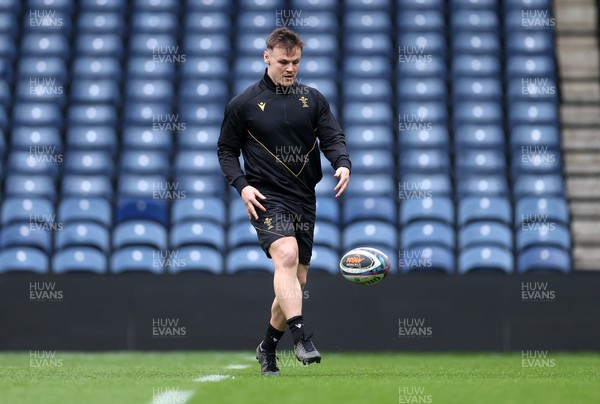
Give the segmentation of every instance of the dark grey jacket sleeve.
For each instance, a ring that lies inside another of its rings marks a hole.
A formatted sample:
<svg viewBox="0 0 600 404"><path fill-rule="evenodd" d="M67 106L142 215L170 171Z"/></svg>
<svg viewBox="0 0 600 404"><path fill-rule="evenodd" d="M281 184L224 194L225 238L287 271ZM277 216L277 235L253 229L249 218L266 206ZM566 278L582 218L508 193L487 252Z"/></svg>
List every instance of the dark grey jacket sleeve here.
<svg viewBox="0 0 600 404"><path fill-rule="evenodd" d="M217 146L217 152L221 168L227 181L231 185L240 193L243 188L249 184L244 173L241 168L239 160L240 152L244 143L245 135L245 131L240 114L240 106L232 101L226 107Z"/></svg>

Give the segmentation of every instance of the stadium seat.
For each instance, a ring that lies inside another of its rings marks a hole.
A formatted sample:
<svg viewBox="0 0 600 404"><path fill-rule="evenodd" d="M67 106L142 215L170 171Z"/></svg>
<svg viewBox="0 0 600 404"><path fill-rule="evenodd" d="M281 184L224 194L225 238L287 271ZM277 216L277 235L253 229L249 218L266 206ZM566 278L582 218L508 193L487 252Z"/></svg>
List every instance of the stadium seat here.
<svg viewBox="0 0 600 404"><path fill-rule="evenodd" d="M11 150L16 151L30 151L33 145L34 150L44 150L51 155L57 155L62 154L63 150L60 132L57 127L47 127L15 126L12 131L11 138Z"/></svg>
<svg viewBox="0 0 600 404"><path fill-rule="evenodd" d="M105 126L71 126L67 129L66 142L66 146L68 149L75 150L83 149L88 150L108 150L113 156L116 154L117 146L117 136L115 130L112 126L107 125Z"/></svg>
<svg viewBox="0 0 600 404"><path fill-rule="evenodd" d="M222 253L210 247L198 246L195 245L186 247L178 248L168 255L164 254L163 261L168 265L164 265L166 269L169 273L180 273L190 271L199 272L205 272L217 275L223 273L223 257Z"/></svg>
<svg viewBox="0 0 600 404"><path fill-rule="evenodd" d="M115 251L110 258L110 267L113 273L118 274L125 272L149 272L157 274L160 274L164 272L164 267L160 258L160 251L146 246L131 246Z"/></svg>
<svg viewBox="0 0 600 404"><path fill-rule="evenodd" d="M402 78L397 81L397 91L398 97L402 100L417 100L421 101L428 100L434 100L445 99L447 96L447 92L446 83L440 78Z"/></svg>
<svg viewBox="0 0 600 404"><path fill-rule="evenodd" d="M200 220L204 221L206 220L213 221L222 225L224 225L227 218L225 211L225 206L223 201L214 197L203 197L189 198L175 199L171 206L171 220L173 224L176 224L187 221Z"/></svg>
<svg viewBox="0 0 600 404"><path fill-rule="evenodd" d="M493 149L503 151L505 146L504 131L501 124L473 125L475 124L464 124L460 125L457 125L454 130L455 136L455 150L470 149L478 148Z"/></svg>
<svg viewBox="0 0 600 404"><path fill-rule="evenodd" d="M152 151L126 150L121 153L120 163L119 167L122 174L146 175L161 174L168 172L170 163L166 154L161 151Z"/></svg>
<svg viewBox="0 0 600 404"><path fill-rule="evenodd" d="M397 245L398 233L395 227L388 223L375 220L363 220L351 224L345 227L343 231L343 246L346 250L351 248L363 246L383 246L391 249L395 249Z"/></svg>
<svg viewBox="0 0 600 404"><path fill-rule="evenodd" d="M564 186L563 181L560 175L528 175L521 175L516 178L513 188L514 195L516 199L526 196L560 196L564 195Z"/></svg>
<svg viewBox="0 0 600 404"><path fill-rule="evenodd" d="M360 10L362 11L347 11L344 16L343 22L345 31L348 32L375 33L386 32L390 32L392 28L390 14L384 11Z"/></svg>
<svg viewBox="0 0 600 404"><path fill-rule="evenodd" d="M450 169L450 164L449 157L446 151L433 149L429 150L425 149L411 149L402 151L399 159L400 161L399 171L400 175L418 173L447 173Z"/></svg>
<svg viewBox="0 0 600 404"><path fill-rule="evenodd" d="M462 100L497 100L498 94L502 94L502 87L500 79L497 78L481 77L474 78L470 77L463 77L455 79L454 86L453 98L455 103L458 103Z"/></svg>
<svg viewBox="0 0 600 404"><path fill-rule="evenodd" d="M335 198L331 198L321 197L316 202L316 217L318 221L324 221L329 222L333 224L339 224L340 220L340 208L338 202Z"/></svg>
<svg viewBox="0 0 600 404"><path fill-rule="evenodd" d="M329 248L336 250L339 249L341 236L339 226L327 222L317 221L314 228L314 237L313 242L316 247L318 245Z"/></svg>
<svg viewBox="0 0 600 404"><path fill-rule="evenodd" d="M392 179L389 175L379 174L368 175L364 174L353 174L353 177L348 186L346 192L347 196L363 196L366 194L373 196L390 197L395 196L395 187ZM327 195L334 195L333 187L337 184L337 181L334 177L331 181L332 187L322 188L328 191ZM332 178L330 177L325 177L319 184L317 188L322 184L326 182L326 178Z"/></svg>
<svg viewBox="0 0 600 404"><path fill-rule="evenodd" d="M30 175L8 174L5 178L5 196L9 197L13 196L33 198L45 198L54 201L56 196L56 191L53 179L49 176L43 175Z"/></svg>
<svg viewBox="0 0 600 404"><path fill-rule="evenodd" d="M525 197L516 202L514 218L515 227L522 227L523 223L535 222L542 223L557 223L568 226L569 222L569 212L565 199L557 197Z"/></svg>
<svg viewBox="0 0 600 404"><path fill-rule="evenodd" d="M427 123L411 123L413 122L400 126L399 124L399 151L401 154L404 150L413 149L425 149L429 148L438 149L448 149L450 142L450 137L446 125L435 125Z"/></svg>
<svg viewBox="0 0 600 404"><path fill-rule="evenodd" d="M400 225L403 226L415 221L422 220L438 220L448 224L452 225L454 221L454 208L451 200L444 197L430 197L432 198L416 199L407 199L401 200L400 209Z"/></svg>
<svg viewBox="0 0 600 404"><path fill-rule="evenodd" d="M525 147L530 146L534 149L537 146L539 150L557 150L560 146L560 139L557 127L552 125L534 124L532 125L516 125L511 128L510 135L510 145L513 150L520 151Z"/></svg>
<svg viewBox="0 0 600 404"><path fill-rule="evenodd" d="M24 246L19 247L3 248L0 252L0 273L4 273L14 271L32 272L40 274L47 274L49 271L49 260L46 254L35 248Z"/></svg>
<svg viewBox="0 0 600 404"><path fill-rule="evenodd" d="M209 221L188 221L171 226L170 237L170 247L176 249L184 246L195 245L202 245L211 247L221 251L225 251L225 233L223 227L219 224Z"/></svg>
<svg viewBox="0 0 600 404"><path fill-rule="evenodd" d="M517 262L517 269L518 273L547 272L557 272L568 273L572 271L571 259L566 251L558 248L544 246L530 248L518 255Z"/></svg>
<svg viewBox="0 0 600 404"><path fill-rule="evenodd" d="M457 32L466 31L470 32L477 31L497 31L499 28L498 13L491 10L466 10L457 10L452 13L451 26L452 31Z"/></svg>
<svg viewBox="0 0 600 404"><path fill-rule="evenodd" d="M179 185L178 189L186 192L187 197L194 197L198 196L202 197L209 196L222 196L225 192L225 182L222 175L182 175L175 178L175 180Z"/></svg>
<svg viewBox="0 0 600 404"><path fill-rule="evenodd" d="M494 196L507 196L509 192L506 176L496 174L484 175L468 174L458 179L457 184L457 191L460 198L467 196L485 196L489 197Z"/></svg>
<svg viewBox="0 0 600 404"><path fill-rule="evenodd" d="M126 85L125 96L130 101L136 100L137 101L144 100L148 102L158 102L164 100L173 100L175 91L173 86L169 80L154 77L150 78L137 78L128 80Z"/></svg>
<svg viewBox="0 0 600 404"><path fill-rule="evenodd" d="M155 173L151 175L137 175L125 173L119 176L117 189L120 197L144 199L153 199L155 195L162 191L165 186L169 186L163 171L163 173Z"/></svg>
<svg viewBox="0 0 600 404"><path fill-rule="evenodd" d="M112 245L115 250L131 245L140 246L145 245L156 249L165 250L167 247L167 233L165 229L162 225L146 220L137 220L135 221L129 221L118 224L114 227L112 237Z"/></svg>
<svg viewBox="0 0 600 404"><path fill-rule="evenodd" d="M320 272L325 272L330 274L335 275L339 273L339 256L336 250L322 246L314 246L312 252L312 256L310 264L310 271L316 270Z"/></svg>
<svg viewBox="0 0 600 404"><path fill-rule="evenodd" d="M443 32L445 29L445 19L443 14L439 9L421 10L408 9L401 6L397 15L397 24L399 32L409 32L413 33L422 31L427 32Z"/></svg>
<svg viewBox="0 0 600 404"><path fill-rule="evenodd" d="M400 177L398 197L401 199L420 199L440 197L449 197L452 195L453 189L450 177L446 174L407 174Z"/></svg>
<svg viewBox="0 0 600 404"><path fill-rule="evenodd" d="M571 247L571 238L569 230L564 226L557 223L547 222L540 222L524 223L516 231L516 247L519 252L531 247L537 246L542 247L555 247L564 249L566 251L570 251Z"/></svg>
<svg viewBox="0 0 600 404"><path fill-rule="evenodd" d="M3 227L0 233L0 249L5 249L11 247L34 247L39 249L46 253L50 253L52 249L51 241L53 228L50 223L43 223L34 222L32 223L17 223Z"/></svg>
<svg viewBox="0 0 600 404"><path fill-rule="evenodd" d="M123 131L122 136L122 143L123 149L128 150L161 151L170 156L172 145L172 133L166 130L151 130L146 127L126 126Z"/></svg>
<svg viewBox="0 0 600 404"><path fill-rule="evenodd" d="M513 256L508 250L495 246L476 246L463 250L459 255L458 262L458 268L459 274L466 274L472 272L493 272L509 274L513 272Z"/></svg>
<svg viewBox="0 0 600 404"><path fill-rule="evenodd" d="M343 205L344 219L344 224L349 224L355 221L364 220L379 220L387 222L391 224L395 224L397 218L396 214L397 210L394 200L390 198L378 197L352 197L345 200Z"/></svg>
<svg viewBox="0 0 600 404"><path fill-rule="evenodd" d="M233 274L250 271L254 272L257 271L264 271L272 273L275 271L271 260L267 258L265 254L260 247L245 246L230 250L226 257L226 274Z"/></svg>
<svg viewBox="0 0 600 404"><path fill-rule="evenodd" d="M65 224L57 233L55 237L55 250L61 250L70 247L88 247L97 249L104 253L110 252L109 231L103 226L99 224L91 222L82 222Z"/></svg>
<svg viewBox="0 0 600 404"><path fill-rule="evenodd" d="M556 69L554 60L552 56L544 54L534 55L515 55L509 54L507 58L506 67L506 75L508 78L519 77L545 77L556 78Z"/></svg>
<svg viewBox="0 0 600 404"><path fill-rule="evenodd" d="M98 175L84 176L67 174L63 177L61 193L63 197L67 196L88 197L94 197L111 198L113 193L112 190L112 186L109 179L105 176Z"/></svg>
<svg viewBox="0 0 600 404"><path fill-rule="evenodd" d="M79 175L105 175L110 178L114 177L115 164L110 153L107 151L68 151L65 157L65 173Z"/></svg>
<svg viewBox="0 0 600 404"><path fill-rule="evenodd" d="M3 226L14 223L21 222L31 223L32 220L55 221L55 216L53 204L49 200L41 198L5 198L2 204L1 211L1 217L0 221Z"/></svg>
<svg viewBox="0 0 600 404"><path fill-rule="evenodd" d="M427 246L431 247L436 245L450 249L455 248L455 236L452 227L447 224L440 222L428 220L419 220L411 223L401 228L400 241L401 239L401 249L406 250L421 246Z"/></svg>
<svg viewBox="0 0 600 404"><path fill-rule="evenodd" d="M162 200L158 198L154 198L152 199L122 199L118 201L115 211L115 223L117 224L131 220L147 220L156 222L166 227L168 223L168 212L166 204L170 199L169 198Z"/></svg>
<svg viewBox="0 0 600 404"><path fill-rule="evenodd" d="M177 153L174 161L176 174L221 174L221 170L217 156L217 154L213 151L186 151L182 150Z"/></svg>
<svg viewBox="0 0 600 404"><path fill-rule="evenodd" d="M508 250L512 250L513 244L513 233L510 227L507 225L489 221L478 221L466 225L459 230L459 247L461 250L467 248L477 245L497 246L502 247Z"/></svg>
<svg viewBox="0 0 600 404"><path fill-rule="evenodd" d="M390 70L391 66L388 58L381 56L371 56L349 55L345 55L346 62L343 66L343 71L346 78L380 78L387 72Z"/></svg>
<svg viewBox="0 0 600 404"><path fill-rule="evenodd" d="M119 81L122 76L122 69L118 58L109 56L77 56L74 58L72 72L74 78L83 79L91 79L108 78Z"/></svg>
<svg viewBox="0 0 600 404"><path fill-rule="evenodd" d="M452 252L446 248L438 246L428 246L424 247L416 247L409 249L399 251L399 256L398 263L400 271L404 273L421 273L438 272L451 274L455 272L455 258Z"/></svg>
<svg viewBox="0 0 600 404"><path fill-rule="evenodd" d="M483 174L487 173L492 174L503 173L506 169L505 155L502 150L488 150L482 149L478 150L466 149L457 149L455 157L456 157L456 164L455 162L456 171L461 174Z"/></svg>
<svg viewBox="0 0 600 404"><path fill-rule="evenodd" d="M509 199L501 197L492 197L484 196L482 197L467 197L463 198L459 201L458 216L458 225L461 227L472 222L481 221L493 221L502 223L508 225L512 225L511 207Z"/></svg>
<svg viewBox="0 0 600 404"><path fill-rule="evenodd" d="M482 55L496 55L500 53L501 48L499 35L493 32L467 32L462 31L454 33L452 43L452 54L455 55L465 54Z"/></svg>
<svg viewBox="0 0 600 404"><path fill-rule="evenodd" d="M71 248L63 249L55 254L52 259L52 265L54 273L60 274L70 272L91 272L99 274L103 274L107 272L107 259L104 254L90 247L73 247Z"/></svg>
<svg viewBox="0 0 600 404"><path fill-rule="evenodd" d="M58 217L60 222L67 224L73 222L81 222L79 221L94 222L109 227L112 225L112 209L108 200L100 198L62 198L58 206Z"/></svg>
<svg viewBox="0 0 600 404"><path fill-rule="evenodd" d="M452 75L454 78L465 77L498 77L501 72L501 63L497 55L462 54L453 57L452 70Z"/></svg>

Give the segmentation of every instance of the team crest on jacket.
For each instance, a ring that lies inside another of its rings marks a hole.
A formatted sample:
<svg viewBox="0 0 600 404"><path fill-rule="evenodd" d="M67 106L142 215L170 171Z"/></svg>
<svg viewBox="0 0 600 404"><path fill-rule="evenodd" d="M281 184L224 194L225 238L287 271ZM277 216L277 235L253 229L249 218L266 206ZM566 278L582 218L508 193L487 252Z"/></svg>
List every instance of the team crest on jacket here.
<svg viewBox="0 0 600 404"><path fill-rule="evenodd" d="M265 218L264 223L267 227L267 230L271 230L273 227L272 222L272 218Z"/></svg>
<svg viewBox="0 0 600 404"><path fill-rule="evenodd" d="M302 104L303 109L304 108L308 108L309 107L308 102L308 98L303 96L299 98L299 100Z"/></svg>

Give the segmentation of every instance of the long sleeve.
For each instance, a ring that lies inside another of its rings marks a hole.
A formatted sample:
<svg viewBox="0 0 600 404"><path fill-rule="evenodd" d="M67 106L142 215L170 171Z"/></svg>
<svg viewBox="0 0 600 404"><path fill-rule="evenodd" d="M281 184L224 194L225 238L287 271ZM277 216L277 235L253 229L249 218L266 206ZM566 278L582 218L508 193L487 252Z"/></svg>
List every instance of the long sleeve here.
<svg viewBox="0 0 600 404"><path fill-rule="evenodd" d="M318 110L317 133L320 143L320 148L335 170L341 167L345 167L351 170L351 162L346 147L345 136L337 121L331 112L330 107L328 102L322 94L318 93Z"/></svg>
<svg viewBox="0 0 600 404"><path fill-rule="evenodd" d="M244 143L245 131L240 115L239 107L232 101L227 106L225 111L217 146L217 152L220 165L224 175L229 184L231 185L240 193L243 188L249 184L239 162L240 151Z"/></svg>

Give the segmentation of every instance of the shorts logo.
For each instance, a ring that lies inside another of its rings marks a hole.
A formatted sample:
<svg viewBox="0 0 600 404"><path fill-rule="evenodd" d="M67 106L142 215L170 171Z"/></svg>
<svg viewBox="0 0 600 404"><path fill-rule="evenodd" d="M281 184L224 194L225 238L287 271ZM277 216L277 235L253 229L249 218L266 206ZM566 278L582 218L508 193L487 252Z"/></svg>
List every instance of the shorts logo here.
<svg viewBox="0 0 600 404"><path fill-rule="evenodd" d="M267 230L271 230L273 227L272 222L272 218L265 218L264 223L267 227Z"/></svg>
<svg viewBox="0 0 600 404"><path fill-rule="evenodd" d="M258 104L259 108L260 106L261 111L264 111L265 105L266 107L266 102L261 102L259 103Z"/></svg>
<svg viewBox="0 0 600 404"><path fill-rule="evenodd" d="M304 108L308 108L310 106L306 103L308 102L308 98L307 98L303 96L299 98L299 100L302 104L303 109Z"/></svg>

